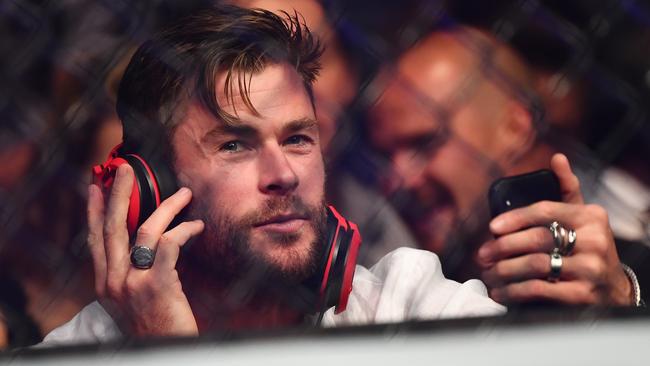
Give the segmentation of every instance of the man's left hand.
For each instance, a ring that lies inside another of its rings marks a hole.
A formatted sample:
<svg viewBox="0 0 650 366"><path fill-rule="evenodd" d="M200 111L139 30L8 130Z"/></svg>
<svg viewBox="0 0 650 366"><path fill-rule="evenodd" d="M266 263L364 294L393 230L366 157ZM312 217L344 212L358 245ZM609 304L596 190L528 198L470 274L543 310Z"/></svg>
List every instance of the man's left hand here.
<svg viewBox="0 0 650 366"><path fill-rule="evenodd" d="M484 243L478 251L477 260L483 270L482 279L490 289L490 296L496 301L504 303L520 303L534 301L549 301L567 304L631 305L633 301L632 287L620 264L612 232L609 225L607 212L598 205L585 205L580 189L578 178L572 173L568 160L564 155L556 154L551 161L551 168L559 178L563 202L544 201L504 213L494 218L490 224L490 230L497 239ZM575 230L577 237L574 250L562 258L562 266L558 280L554 282L548 280L551 269L551 253L555 247L549 225L555 220L565 228Z"/></svg>

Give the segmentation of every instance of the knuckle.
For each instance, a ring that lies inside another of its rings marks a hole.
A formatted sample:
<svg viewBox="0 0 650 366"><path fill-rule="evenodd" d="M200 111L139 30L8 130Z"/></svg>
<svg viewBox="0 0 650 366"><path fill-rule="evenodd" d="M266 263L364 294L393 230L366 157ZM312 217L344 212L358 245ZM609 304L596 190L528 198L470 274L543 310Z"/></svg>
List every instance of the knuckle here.
<svg viewBox="0 0 650 366"><path fill-rule="evenodd" d="M494 267L492 272L493 272L494 277L498 279L502 279L507 278L510 274L510 272L507 266L503 265L503 263L497 263Z"/></svg>
<svg viewBox="0 0 650 366"><path fill-rule="evenodd" d="M153 235L152 231L148 225L144 224L137 229L137 236L140 240L144 238L151 238L152 234Z"/></svg>
<svg viewBox="0 0 650 366"><path fill-rule="evenodd" d="M533 255L528 258L527 263L529 267L537 274L543 274L549 271L550 265L548 264L548 260L546 255Z"/></svg>
<svg viewBox="0 0 650 366"><path fill-rule="evenodd" d="M135 276L128 276L125 282L124 289L127 295L127 296L132 297L137 294L141 293L143 289L143 284L140 278L138 278Z"/></svg>
<svg viewBox="0 0 650 366"><path fill-rule="evenodd" d="M109 236L114 235L117 231L118 227L117 223L113 220L106 220L104 223L103 230L104 236L105 238Z"/></svg>
<svg viewBox="0 0 650 366"><path fill-rule="evenodd" d="M587 270L591 275L591 278L597 279L603 277L603 276L605 272L605 263L599 258L595 258L588 260L586 264Z"/></svg>
<svg viewBox="0 0 650 366"><path fill-rule="evenodd" d="M105 293L108 298L113 299L119 299L122 297L123 291L122 284L115 281L109 279L106 284Z"/></svg>
<svg viewBox="0 0 650 366"><path fill-rule="evenodd" d="M575 174L571 174L571 175L567 180L568 186L571 190L576 191L580 191L581 187L581 183L579 179Z"/></svg>
<svg viewBox="0 0 650 366"><path fill-rule="evenodd" d="M602 206L594 204L591 204L586 206L586 210L590 216L595 218L598 222L603 223L607 223L609 222L608 215L607 211Z"/></svg>
<svg viewBox="0 0 650 366"><path fill-rule="evenodd" d="M533 231L533 233L532 238L534 246L535 247L537 251L546 251L546 244L550 237L550 236L547 229L546 231L546 228L539 228Z"/></svg>
<svg viewBox="0 0 650 366"><path fill-rule="evenodd" d="M525 294L530 298L542 298L545 292L545 287L543 281L529 281L528 285L527 283Z"/></svg>
<svg viewBox="0 0 650 366"><path fill-rule="evenodd" d="M509 248L508 247L504 241L506 239L500 238L492 242L487 244L488 248L493 253L497 256L502 253Z"/></svg>
<svg viewBox="0 0 650 366"><path fill-rule="evenodd" d="M598 232L594 237L593 250L595 254L602 257L606 256L609 250L610 242L609 237L606 233L602 232Z"/></svg>
<svg viewBox="0 0 650 366"><path fill-rule="evenodd" d="M584 282L576 289L576 302L581 303L596 303L598 299L597 288L593 283L588 282Z"/></svg>
<svg viewBox="0 0 650 366"><path fill-rule="evenodd" d="M542 201L538 203L536 208L540 213L543 217L553 217L553 203L549 201Z"/></svg>
<svg viewBox="0 0 650 366"><path fill-rule="evenodd" d="M92 246L94 245L98 245L101 241L102 238L96 233L92 231L89 231L87 237L87 243Z"/></svg>

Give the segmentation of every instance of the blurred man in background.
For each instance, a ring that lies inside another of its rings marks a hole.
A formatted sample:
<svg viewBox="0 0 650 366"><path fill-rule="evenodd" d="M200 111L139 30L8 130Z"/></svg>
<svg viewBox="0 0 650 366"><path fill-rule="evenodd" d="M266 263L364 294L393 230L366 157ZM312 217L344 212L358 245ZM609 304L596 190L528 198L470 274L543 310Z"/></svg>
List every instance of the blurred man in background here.
<svg viewBox="0 0 650 366"><path fill-rule="evenodd" d="M511 303L547 300L570 304L600 304L627 305L637 303L637 292L620 263L605 211L600 206L585 205L581 194L566 195L568 186L563 186L563 203L542 202L504 214L491 221L488 216L486 195L488 184L498 177L551 167L563 182L561 166L567 163L565 157L552 155L558 150L544 142L532 91L532 78L526 66L514 52L489 35L471 28L455 28L430 34L402 56L393 70L388 70L377 81L386 88L370 112L369 136L375 148L391 160L394 174L386 185L422 247L442 255L452 267L460 268L456 275L462 277L479 270L483 279L491 288L491 296L498 301ZM557 220L577 233L575 250L564 257L558 282L548 280L552 268L553 239L548 224ZM575 190L579 184L575 177L564 180ZM476 256L480 269L468 264Z"/></svg>

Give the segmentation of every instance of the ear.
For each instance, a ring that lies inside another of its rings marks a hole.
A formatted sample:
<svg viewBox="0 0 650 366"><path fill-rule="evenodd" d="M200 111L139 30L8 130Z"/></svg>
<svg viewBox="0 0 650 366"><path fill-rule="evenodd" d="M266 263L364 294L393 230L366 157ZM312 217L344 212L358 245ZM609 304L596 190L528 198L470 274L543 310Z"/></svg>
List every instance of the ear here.
<svg viewBox="0 0 650 366"><path fill-rule="evenodd" d="M503 143L502 150L502 156L507 165L512 165L517 163L521 158L527 154L534 145L537 135L533 122L533 117L529 110L521 103L515 100L507 101L505 120L498 127L498 136Z"/></svg>

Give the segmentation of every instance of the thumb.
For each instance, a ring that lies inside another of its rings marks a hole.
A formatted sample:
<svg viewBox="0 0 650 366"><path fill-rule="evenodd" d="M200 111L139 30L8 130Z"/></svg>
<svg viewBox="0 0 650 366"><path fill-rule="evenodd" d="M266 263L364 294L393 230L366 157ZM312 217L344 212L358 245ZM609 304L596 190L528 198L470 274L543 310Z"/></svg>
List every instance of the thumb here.
<svg viewBox="0 0 650 366"><path fill-rule="evenodd" d="M551 168L558 177L563 201L567 203L580 204L584 204L584 200L580 188L580 183L576 175L572 171L567 157L563 154L557 153L551 159Z"/></svg>

